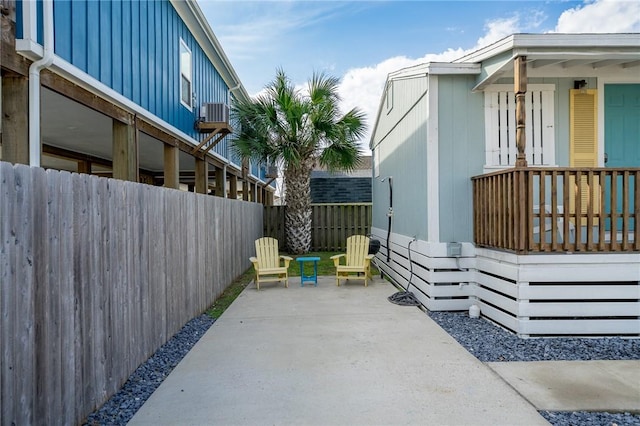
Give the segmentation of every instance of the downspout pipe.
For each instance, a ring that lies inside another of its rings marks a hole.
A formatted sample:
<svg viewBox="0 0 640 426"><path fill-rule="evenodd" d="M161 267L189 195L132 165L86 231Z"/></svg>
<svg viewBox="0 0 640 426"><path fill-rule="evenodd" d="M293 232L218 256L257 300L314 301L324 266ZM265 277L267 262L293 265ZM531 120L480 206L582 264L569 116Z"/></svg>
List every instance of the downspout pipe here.
<svg viewBox="0 0 640 426"><path fill-rule="evenodd" d="M48 67L52 64L54 57L54 36L53 13L53 0L43 0L43 23L44 35L43 54L42 58L32 63L29 69L29 79L28 83L29 97L29 120L28 124L29 138L29 163L31 167L40 167L41 157L41 136L40 132L41 124L40 74L41 70Z"/></svg>

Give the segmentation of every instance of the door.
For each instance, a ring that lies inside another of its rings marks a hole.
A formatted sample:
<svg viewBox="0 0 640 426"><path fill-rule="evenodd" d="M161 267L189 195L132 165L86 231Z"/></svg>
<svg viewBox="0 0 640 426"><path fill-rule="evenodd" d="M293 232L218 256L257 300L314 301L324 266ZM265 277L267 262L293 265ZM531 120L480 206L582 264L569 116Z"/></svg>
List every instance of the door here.
<svg viewBox="0 0 640 426"><path fill-rule="evenodd" d="M605 88L605 119L604 123L605 143L605 167L640 167L640 84L607 84Z"/></svg>
<svg viewBox="0 0 640 426"><path fill-rule="evenodd" d="M605 95L604 107L605 111L604 127L605 141L605 166L613 168L640 167L640 84L608 84L604 87ZM615 210L619 215L623 210L623 195L626 190L629 195L629 205L627 210L632 213L634 209L634 201L633 197L635 185L631 177L627 182L623 182L623 176L618 176L616 184L617 199ZM621 231L622 219L618 219L616 226L617 231ZM607 197L606 212L611 207L609 197Z"/></svg>

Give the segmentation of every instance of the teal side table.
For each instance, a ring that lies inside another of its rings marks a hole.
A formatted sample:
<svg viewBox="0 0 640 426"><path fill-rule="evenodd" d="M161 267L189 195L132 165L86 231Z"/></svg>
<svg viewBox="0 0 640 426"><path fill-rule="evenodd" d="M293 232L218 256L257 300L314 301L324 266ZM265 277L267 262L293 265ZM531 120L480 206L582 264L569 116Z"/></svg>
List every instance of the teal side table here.
<svg viewBox="0 0 640 426"><path fill-rule="evenodd" d="M320 257L299 257L295 259L300 264L301 288L305 282L313 282L317 288L317 267L319 260L320 262ZM305 275L305 271L304 264L313 262L313 275Z"/></svg>

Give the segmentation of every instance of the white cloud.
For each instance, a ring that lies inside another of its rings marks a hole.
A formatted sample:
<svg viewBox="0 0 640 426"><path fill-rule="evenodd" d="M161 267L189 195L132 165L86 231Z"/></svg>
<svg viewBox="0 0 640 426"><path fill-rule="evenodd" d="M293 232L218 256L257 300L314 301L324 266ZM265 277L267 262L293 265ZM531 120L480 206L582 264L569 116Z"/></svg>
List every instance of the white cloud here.
<svg viewBox="0 0 640 426"><path fill-rule="evenodd" d="M595 1L586 1L584 5L567 10L560 15L555 31L562 33L619 33L640 32L640 3L636 0L597 0Z"/></svg>
<svg viewBox="0 0 640 426"><path fill-rule="evenodd" d="M447 50L437 54L427 54L419 58L408 58L404 56L400 56L387 59L373 66L350 69L344 75L339 89L342 100L342 110L347 111L356 106L363 110L367 117L368 132L361 141L361 147L367 154L370 136L374 126L382 93L387 76L391 72L415 65L430 62L449 62L514 33L521 31L520 20L518 14L510 17L487 22L485 26L485 34L477 40L476 45L469 49L460 48ZM540 14L533 14L536 18L530 26L538 25Z"/></svg>
<svg viewBox="0 0 640 426"><path fill-rule="evenodd" d="M368 153L368 145L371 131L375 122L384 84L389 73L410 66L428 62L445 62L450 61L515 33L539 31L546 17L542 11L529 10L525 13L516 13L511 16L490 21L485 24L485 32L477 41L476 45L470 49L456 48L437 54L428 54L420 58L394 57L369 67L351 69L343 76L340 91L343 101L343 109L347 111L356 105L366 112L368 123L368 132L361 142L364 150ZM566 10L559 17L555 31L571 33L580 32L609 32L613 33L630 32L640 32L640 0L586 0L583 6Z"/></svg>
<svg viewBox="0 0 640 426"><path fill-rule="evenodd" d="M523 23L518 12L508 17L489 21L484 25L485 32L477 41L474 47L466 49L459 47L455 49L451 48L438 54L427 54L420 58L394 57L373 66L351 69L343 76L340 91L343 101L342 107L346 111L356 106L362 109L367 115L368 132L361 142L363 148L367 153L370 135L374 125L385 81L389 73L406 67L429 62L449 62L512 34L524 31L532 31L540 27L545 18L544 12L535 10L529 10L526 15L526 22Z"/></svg>
<svg viewBox="0 0 640 426"><path fill-rule="evenodd" d="M339 91L343 100L342 108L345 112L356 106L363 110L367 116L368 132L361 142L362 148L367 153L370 134L375 122L384 84L389 73L407 67L428 62L446 62L451 61L512 34L522 32L540 32L546 17L543 11L531 9L486 22L484 28L484 34L478 38L475 46L465 49L460 47L435 54L427 54L418 58L411 58L404 56L393 57L369 66L349 69L342 77ZM585 0L584 5L564 11L559 18L555 27L555 32L640 32L640 0ZM260 17L253 15L259 22L248 20L244 26L238 27L236 21L233 33L237 39L230 38L226 40L234 48L240 49L245 45L249 50L257 45L252 38L258 36L271 40L286 39L286 34L298 27L304 27L308 23L318 19L325 19L327 13L336 13L337 9L321 11L310 9L293 22L279 22L280 19L289 20L292 14L284 14L282 10L270 12ZM306 83L298 82L299 89L305 87ZM449 27L447 31L459 31L454 27ZM332 66L327 63L327 68L330 73ZM256 32L257 24L261 30ZM288 3L279 1L279 5ZM327 4L334 2L321 2Z"/></svg>
<svg viewBox="0 0 640 426"><path fill-rule="evenodd" d="M293 36L299 31L305 28L316 26L321 22L329 20L342 11L346 6L340 2L322 2L304 3L289 1L235 2L224 2L224 7L220 7L220 2L213 0L198 0L199 5L209 20L216 34L220 34L219 39L228 54L236 59L254 59L256 52L275 52Z"/></svg>
<svg viewBox="0 0 640 426"><path fill-rule="evenodd" d="M486 46L520 30L520 20L518 15L511 16L513 17L502 19L498 19L487 23L485 26L486 33L477 40L477 47L481 47Z"/></svg>

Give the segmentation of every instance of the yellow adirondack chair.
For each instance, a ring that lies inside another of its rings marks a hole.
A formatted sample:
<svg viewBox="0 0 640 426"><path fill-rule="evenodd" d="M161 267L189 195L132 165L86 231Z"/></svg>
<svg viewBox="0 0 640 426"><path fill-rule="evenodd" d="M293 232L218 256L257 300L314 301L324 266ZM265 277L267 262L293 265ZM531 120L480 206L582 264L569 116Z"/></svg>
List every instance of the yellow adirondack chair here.
<svg viewBox="0 0 640 426"><path fill-rule="evenodd" d="M340 287L340 280L355 279L364 280L365 286L368 286L368 281L371 277L370 268L370 263L374 255L368 254L369 246L369 238L361 235L355 235L347 238L347 247L346 254L339 254L331 257L336 268L336 284ZM345 264L341 265L339 260L344 257L345 259Z"/></svg>
<svg viewBox="0 0 640 426"><path fill-rule="evenodd" d="M257 289L260 290L260 282L274 282L283 281L288 289L288 270L289 264L292 258L284 255L279 255L278 248L278 240L270 237L264 237L255 241L256 252L256 256L250 258L255 270L256 276L255 280ZM281 266L281 260L284 261L284 266Z"/></svg>

